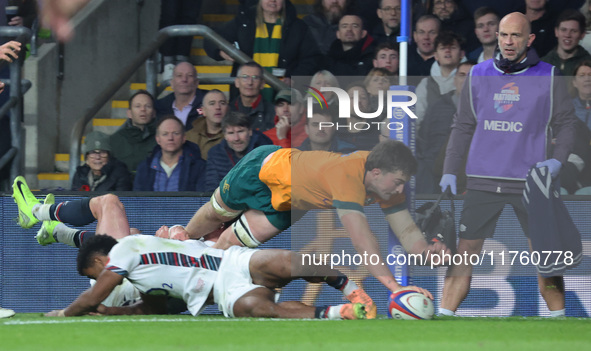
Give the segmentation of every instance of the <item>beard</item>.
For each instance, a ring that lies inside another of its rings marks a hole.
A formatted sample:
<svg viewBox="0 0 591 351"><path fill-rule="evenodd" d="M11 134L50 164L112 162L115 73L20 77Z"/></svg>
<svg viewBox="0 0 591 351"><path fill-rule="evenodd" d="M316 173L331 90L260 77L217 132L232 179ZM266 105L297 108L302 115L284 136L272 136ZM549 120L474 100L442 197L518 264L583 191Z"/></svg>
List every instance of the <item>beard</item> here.
<svg viewBox="0 0 591 351"><path fill-rule="evenodd" d="M328 8L330 9L325 10L325 15L327 19L330 24L337 24L340 19L343 15L344 13L344 9L338 4L333 4Z"/></svg>

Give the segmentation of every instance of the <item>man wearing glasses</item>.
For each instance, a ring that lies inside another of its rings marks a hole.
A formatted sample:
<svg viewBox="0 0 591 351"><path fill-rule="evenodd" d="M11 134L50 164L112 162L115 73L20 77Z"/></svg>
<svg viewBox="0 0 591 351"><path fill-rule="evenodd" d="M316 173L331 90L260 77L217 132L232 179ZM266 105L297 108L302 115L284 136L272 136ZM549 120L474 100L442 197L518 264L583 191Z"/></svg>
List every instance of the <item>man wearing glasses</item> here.
<svg viewBox="0 0 591 351"><path fill-rule="evenodd" d="M263 69L257 62L248 62L240 66L235 81L235 87L239 90L239 94L230 104L230 110L240 112L249 116L251 124L253 130L258 130L262 132L270 129L274 127L275 108L273 104L263 99L261 92L265 83L263 77Z"/></svg>
<svg viewBox="0 0 591 351"><path fill-rule="evenodd" d="M379 43L387 41L393 43L397 43L397 37L400 32L400 21L401 5L400 0L381 0L377 11L377 15L381 20L374 28L372 34L373 38Z"/></svg>
<svg viewBox="0 0 591 351"><path fill-rule="evenodd" d="M109 140L109 136L101 132L94 131L87 135L83 146L83 152L85 156L85 163L77 168L76 172L72 180L72 185L71 190L88 191L127 191L132 189L131 176L125 164L111 155L111 146Z"/></svg>
<svg viewBox="0 0 591 351"><path fill-rule="evenodd" d="M433 0L432 14L441 20L441 31L453 31L463 36L466 44L466 48L470 51L473 50L480 45L474 33L474 22L472 17L464 7L456 0Z"/></svg>

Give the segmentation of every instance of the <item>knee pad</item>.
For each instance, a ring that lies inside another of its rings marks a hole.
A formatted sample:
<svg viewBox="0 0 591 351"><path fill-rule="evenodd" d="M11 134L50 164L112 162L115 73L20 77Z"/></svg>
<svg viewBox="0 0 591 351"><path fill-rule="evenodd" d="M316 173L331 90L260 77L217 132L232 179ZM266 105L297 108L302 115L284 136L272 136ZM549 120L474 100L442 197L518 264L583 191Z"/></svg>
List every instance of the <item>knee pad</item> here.
<svg viewBox="0 0 591 351"><path fill-rule="evenodd" d="M242 244L243 246L251 248L256 248L262 243L256 239L251 231L245 216L246 215L242 214L239 219L232 224L232 229L237 238Z"/></svg>
<svg viewBox="0 0 591 351"><path fill-rule="evenodd" d="M241 212L237 212L229 211L225 210L217 201L215 197L215 193L211 196L210 201L214 210L217 214L221 216L230 218L234 218L240 215Z"/></svg>

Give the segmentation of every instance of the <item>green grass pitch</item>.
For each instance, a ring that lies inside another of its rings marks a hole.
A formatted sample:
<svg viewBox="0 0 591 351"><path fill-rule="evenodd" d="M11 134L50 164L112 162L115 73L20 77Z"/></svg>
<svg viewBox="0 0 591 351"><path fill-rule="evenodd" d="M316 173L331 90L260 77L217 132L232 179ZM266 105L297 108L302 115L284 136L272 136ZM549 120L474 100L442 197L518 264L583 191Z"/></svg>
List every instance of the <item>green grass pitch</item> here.
<svg viewBox="0 0 591 351"><path fill-rule="evenodd" d="M43 317L39 314L17 314L14 318L0 320L0 350L77 350L98 350L102 351L123 350L345 350L375 350L379 347L389 350L405 349L438 351L443 350L556 350L568 347L577 350L591 350L591 319L562 318L558 319L513 317L509 318L469 318L449 317L426 321L402 321L386 319L351 321L233 319L216 316L145 316L50 318Z"/></svg>

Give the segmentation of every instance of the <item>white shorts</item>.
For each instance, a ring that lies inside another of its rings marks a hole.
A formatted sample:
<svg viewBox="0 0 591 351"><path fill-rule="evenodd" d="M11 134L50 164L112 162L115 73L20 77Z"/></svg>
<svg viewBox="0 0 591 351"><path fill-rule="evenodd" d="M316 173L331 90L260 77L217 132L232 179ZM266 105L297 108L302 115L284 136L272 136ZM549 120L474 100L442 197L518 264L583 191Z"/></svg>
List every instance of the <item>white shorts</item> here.
<svg viewBox="0 0 591 351"><path fill-rule="evenodd" d="M138 290L125 278L124 278L121 284L115 287L108 297L104 301L100 302L107 307L119 307L131 305L141 300L140 294ZM91 286L93 286L97 281L90 279Z"/></svg>
<svg viewBox="0 0 591 351"><path fill-rule="evenodd" d="M236 301L245 294L252 290L263 286L253 284L249 268L249 262L253 254L259 250L244 247L232 246L225 251L220 268L219 268L217 277L214 283L213 291L214 295L214 301L226 317L234 317L233 307Z"/></svg>

